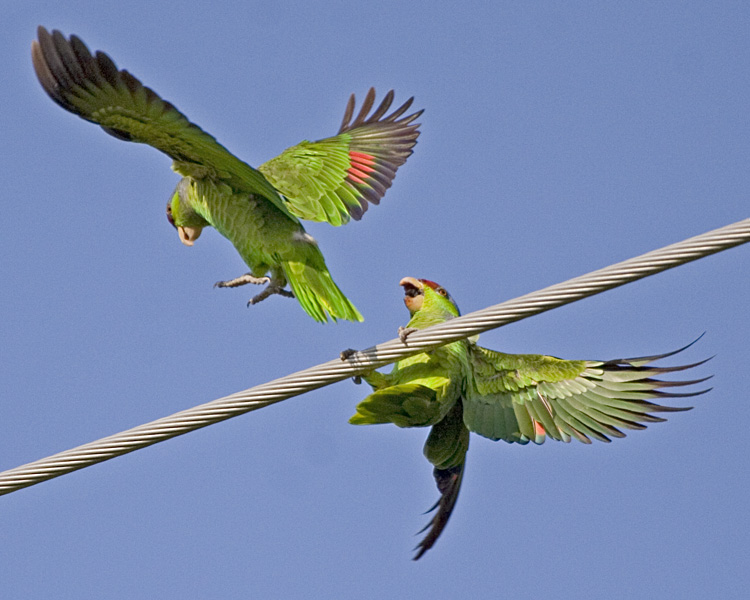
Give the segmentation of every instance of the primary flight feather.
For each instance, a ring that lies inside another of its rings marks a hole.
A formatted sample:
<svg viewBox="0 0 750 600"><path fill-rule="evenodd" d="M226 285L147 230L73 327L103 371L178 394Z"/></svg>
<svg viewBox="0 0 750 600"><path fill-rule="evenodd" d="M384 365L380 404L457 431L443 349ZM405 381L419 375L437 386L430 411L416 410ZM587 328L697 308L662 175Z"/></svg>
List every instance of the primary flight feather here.
<svg viewBox="0 0 750 600"><path fill-rule="evenodd" d="M391 90L372 113L376 93L370 89L356 117L354 95L350 97L338 135L314 142L304 141L255 169L236 157L174 107L125 70L119 70L108 56L100 51L93 54L75 34L66 39L61 32L38 27L38 40L32 43L32 60L38 79L49 96L64 109L98 125L118 139L148 144L173 158L172 169L182 176L168 205L167 215L185 245L192 245L204 227L213 226L233 244L251 271L243 276L216 284L220 287L233 287L249 283L269 285L249 302L255 303L273 294L295 296L304 310L320 323L330 319L363 320L359 312L333 282L317 243L304 229L299 220L324 221L336 226L360 219L370 204L377 204L391 184L397 170L411 154L419 134L418 111L405 115L412 103L413 97L387 115L394 99Z"/></svg>
<svg viewBox="0 0 750 600"><path fill-rule="evenodd" d="M558 359L552 356L502 353L483 348L471 340L461 340L398 361L389 375L375 372L362 376L375 391L359 404L350 422L358 425L392 423L400 427L432 427L424 448L425 457L432 463L440 498L433 508L435 515L424 529L427 533L417 547L416 560L432 547L442 532L454 508L463 479L470 432L495 440L524 444L531 442L542 444L547 437L566 442L575 439L588 444L593 439L609 443L611 437L626 437L621 429L646 429L646 424L666 420L653 414L689 410L657 404L655 400L695 396L709 390L690 392L668 392L661 389L702 383L705 379L670 381L655 378L661 374L686 370L706 362L673 367L657 367L650 364L680 351L645 357L604 361ZM408 277L401 280L411 318L401 337L405 340L409 333L459 316L458 307L445 288L429 280Z"/></svg>

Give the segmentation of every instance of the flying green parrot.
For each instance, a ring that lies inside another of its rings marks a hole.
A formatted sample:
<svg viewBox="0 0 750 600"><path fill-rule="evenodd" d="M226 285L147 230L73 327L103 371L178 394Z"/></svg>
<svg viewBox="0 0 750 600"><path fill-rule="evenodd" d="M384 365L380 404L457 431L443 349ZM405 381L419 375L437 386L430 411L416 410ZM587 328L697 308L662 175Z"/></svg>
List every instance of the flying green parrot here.
<svg viewBox="0 0 750 600"><path fill-rule="evenodd" d="M422 531L430 529L416 548L415 561L432 547L448 522L460 490L471 431L494 441L542 444L547 437L568 443L572 438L588 444L594 439L609 443L611 437L626 437L619 429L646 429L645 423L665 421L650 413L684 411L690 409L665 406L648 401L695 396L707 392L664 392L660 388L698 384L708 379L665 381L653 378L661 374L685 370L705 363L666 367L648 366L653 362L681 351L645 357L605 361L565 360L543 355L507 354L483 348L470 339L458 341L398 361L389 374L374 372L362 376L375 391L359 404L350 422L359 425L393 423L400 427L431 427L424 449L425 456L434 466L434 475L440 495L434 517ZM404 301L411 315L408 325L400 330L402 341L412 332L459 316L459 309L446 290L433 281L408 277L399 282L405 291ZM347 350L341 357L352 356Z"/></svg>
<svg viewBox="0 0 750 600"><path fill-rule="evenodd" d="M401 166L411 154L419 134L418 111L403 117L413 102L413 97L386 116L394 97L392 89L370 115L376 95L371 87L361 108L354 119L355 97L350 97L338 135L315 142L303 141L255 169L241 161L167 102L125 70L118 70L112 60L100 50L93 55L75 34L68 40L58 30L51 33L39 26L38 41L32 42L32 61L38 78L46 93L63 108L99 126L118 139L149 144L173 158L172 169L182 176L167 207L167 216L184 244L191 246L206 226L213 226L233 244L251 271L240 277L215 284L219 287L233 287L246 284L269 284L248 303L254 304L273 294L296 297L304 310L317 321L326 322L328 318L361 321L363 317L332 280L316 240L306 232L299 220L326 221L336 226L361 218L370 204L378 204Z"/></svg>

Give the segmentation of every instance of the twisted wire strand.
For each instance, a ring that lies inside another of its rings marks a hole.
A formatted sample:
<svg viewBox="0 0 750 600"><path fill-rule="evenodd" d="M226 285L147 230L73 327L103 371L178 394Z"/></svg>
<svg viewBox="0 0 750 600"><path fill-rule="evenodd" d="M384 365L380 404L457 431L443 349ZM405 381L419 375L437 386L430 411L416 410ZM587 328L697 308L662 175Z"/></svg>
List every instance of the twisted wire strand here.
<svg viewBox="0 0 750 600"><path fill-rule="evenodd" d="M98 440L0 473L0 496L47 480L148 446L342 380L385 365L410 355L489 330L602 292L750 241L750 218L578 277L411 334L405 343L395 339L356 353L346 361L336 359Z"/></svg>

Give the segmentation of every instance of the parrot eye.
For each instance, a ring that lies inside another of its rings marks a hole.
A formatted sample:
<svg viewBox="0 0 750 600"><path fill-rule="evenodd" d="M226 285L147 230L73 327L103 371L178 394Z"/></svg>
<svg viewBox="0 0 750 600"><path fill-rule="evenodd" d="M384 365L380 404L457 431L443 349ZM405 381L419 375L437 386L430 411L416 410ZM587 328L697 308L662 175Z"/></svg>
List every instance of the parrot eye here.
<svg viewBox="0 0 750 600"><path fill-rule="evenodd" d="M169 223L174 227L176 227L172 213L172 208L170 203L167 204L166 212L167 218Z"/></svg>
<svg viewBox="0 0 750 600"><path fill-rule="evenodd" d="M449 295L445 288L440 287L436 289L437 293L441 295L442 296L447 298Z"/></svg>

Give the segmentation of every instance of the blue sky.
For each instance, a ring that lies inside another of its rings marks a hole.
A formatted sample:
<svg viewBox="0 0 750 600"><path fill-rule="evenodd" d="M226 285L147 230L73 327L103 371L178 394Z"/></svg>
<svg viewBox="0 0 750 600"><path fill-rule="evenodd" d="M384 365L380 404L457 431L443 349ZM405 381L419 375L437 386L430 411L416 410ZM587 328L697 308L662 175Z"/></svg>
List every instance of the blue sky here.
<svg viewBox="0 0 750 600"><path fill-rule="evenodd" d="M407 318L397 281L404 276L428 277L445 285L467 313L749 216L750 159L750 6L742 2L517 3L495 2L225 2L97 2L21 2L5 8L0 50L3 232L0 236L0 469L11 468L330 359L345 347L362 348L391 338ZM427 431L351 426L346 421L367 389L345 382L0 498L1 580L8 598L434 598L459 596L532 598L742 597L750 584L747 441L749 248L740 248L483 335L482 344L500 350L600 359L665 352L708 333L681 358L687 362L717 355L699 374L714 374L714 391L695 400L696 409L609 444L520 447L473 438L462 494L449 526L435 548L416 564L409 559L436 495L430 466L420 453ZM28 52L38 24L79 35L92 48L104 51L254 166L304 138L316 139L336 132L349 94L395 88L398 102L412 95L425 111L419 145L379 207L346 228L311 225L337 282L367 318L364 324L319 325L283 297L245 309L251 290L213 290L213 282L242 274L245 266L227 241L210 231L188 250L164 218L164 205L178 179L166 157L147 147L121 142L53 105L36 82Z"/></svg>

